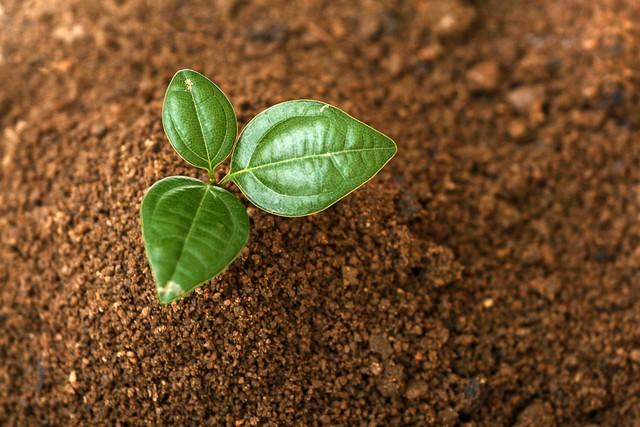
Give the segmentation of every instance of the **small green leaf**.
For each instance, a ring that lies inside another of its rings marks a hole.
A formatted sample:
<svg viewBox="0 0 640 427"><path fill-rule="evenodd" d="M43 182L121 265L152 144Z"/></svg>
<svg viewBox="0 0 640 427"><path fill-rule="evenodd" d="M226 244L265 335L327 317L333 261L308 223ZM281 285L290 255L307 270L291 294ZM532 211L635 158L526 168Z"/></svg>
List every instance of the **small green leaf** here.
<svg viewBox="0 0 640 427"><path fill-rule="evenodd" d="M194 166L211 171L228 156L231 151L237 135L237 121L231 104L223 92L213 83L203 75L191 70L181 70L176 73L168 86L163 106L162 119L164 128L171 144L181 157Z"/></svg>
<svg viewBox="0 0 640 427"><path fill-rule="evenodd" d="M248 199L257 206L273 214L290 217L309 215L325 209L371 179L395 154L397 149L395 143L388 137L329 104L311 100L294 100L275 105L256 116L242 132L232 159L230 174L224 179L235 182Z"/></svg>
<svg viewBox="0 0 640 427"><path fill-rule="evenodd" d="M146 251L155 280L160 303L168 303L182 297L200 285L222 272L238 255L248 240L249 222L244 206L230 193L222 188L206 184L193 178L175 176L162 179L154 184L144 196L141 207L142 232Z"/></svg>

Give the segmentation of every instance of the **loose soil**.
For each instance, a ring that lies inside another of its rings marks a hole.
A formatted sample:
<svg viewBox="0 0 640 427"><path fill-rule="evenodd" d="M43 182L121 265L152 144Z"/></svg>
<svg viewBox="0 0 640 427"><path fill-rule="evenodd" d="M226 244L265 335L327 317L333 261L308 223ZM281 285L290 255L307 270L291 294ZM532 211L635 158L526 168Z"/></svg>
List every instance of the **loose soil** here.
<svg viewBox="0 0 640 427"><path fill-rule="evenodd" d="M636 0L547 0L285 1L1 0L0 19L0 425L294 425L639 426L640 401L640 5ZM139 230L139 204L144 190L160 177L177 174L204 177L173 153L162 132L160 111L165 87L175 70L185 67L200 70L219 84L232 100L242 125L262 109L289 98L317 98L334 104L395 138L400 153L377 179L320 215L296 219L279 218L248 207L252 229L249 246L225 274L171 307L158 305Z"/></svg>

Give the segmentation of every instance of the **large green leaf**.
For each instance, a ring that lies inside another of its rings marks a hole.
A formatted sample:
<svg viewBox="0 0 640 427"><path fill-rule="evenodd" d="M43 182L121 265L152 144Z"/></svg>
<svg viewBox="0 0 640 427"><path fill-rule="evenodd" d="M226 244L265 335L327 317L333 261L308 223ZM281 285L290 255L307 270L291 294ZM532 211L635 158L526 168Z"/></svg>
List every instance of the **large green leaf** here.
<svg viewBox="0 0 640 427"><path fill-rule="evenodd" d="M162 116L163 126L171 144L181 157L194 166L211 171L229 155L237 135L237 122L233 108L226 96L218 87L204 76L192 70L182 70L177 72L169 84L164 100Z"/></svg>
<svg viewBox="0 0 640 427"><path fill-rule="evenodd" d="M244 206L230 193L222 188L206 184L193 178L176 176L163 179L155 183L145 194L141 207L142 230L146 251L155 280L160 303L168 303L183 296L221 272L235 259L247 242L249 231L249 222Z"/></svg>
<svg viewBox="0 0 640 427"><path fill-rule="evenodd" d="M275 105L256 116L242 132L232 159L230 175L224 180L235 182L248 199L257 206L274 214L291 217L308 215L325 209L371 179L396 153L396 144L388 137L329 104L312 100L294 100Z"/></svg>

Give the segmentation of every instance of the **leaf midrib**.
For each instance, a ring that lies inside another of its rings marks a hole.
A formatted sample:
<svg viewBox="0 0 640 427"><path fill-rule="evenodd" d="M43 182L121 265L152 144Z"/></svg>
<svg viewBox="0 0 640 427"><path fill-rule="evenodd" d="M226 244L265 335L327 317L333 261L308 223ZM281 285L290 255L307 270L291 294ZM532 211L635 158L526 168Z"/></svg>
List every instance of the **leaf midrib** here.
<svg viewBox="0 0 640 427"><path fill-rule="evenodd" d="M177 126L175 121L173 117L169 114L168 116L174 129L175 130L177 135L180 139L185 147L194 155L199 159L210 164L210 162L195 151L186 143L187 139L182 135L179 127ZM173 148L179 153L181 152L175 147ZM170 139L170 142L173 146L173 144Z"/></svg>
<svg viewBox="0 0 640 427"><path fill-rule="evenodd" d="M174 277L177 267L180 263L186 246L189 239L193 231L196 220L203 205L207 195L209 192L209 186L204 186L204 192L191 222L189 229L185 238L182 243L179 256L178 256L168 280L167 283L173 281ZM178 285L182 287L182 283Z"/></svg>
<svg viewBox="0 0 640 427"><path fill-rule="evenodd" d="M193 92L193 86L191 89L187 89L191 97L192 103L193 103L196 116L202 136L206 154L207 156L207 162L209 167L208 170L211 171L212 167L211 159L208 146L207 139L206 135L202 126L202 123L198 109L198 105L195 99Z"/></svg>
<svg viewBox="0 0 640 427"><path fill-rule="evenodd" d="M330 158L334 158L334 156L347 153L375 151L395 151L393 147L370 147L372 148L352 149L335 151L319 154L315 154L296 157L269 163L267 163L252 167L244 168L229 174L229 179L232 179L237 176L247 173L253 173L254 171L266 168L273 167L292 162L326 157Z"/></svg>

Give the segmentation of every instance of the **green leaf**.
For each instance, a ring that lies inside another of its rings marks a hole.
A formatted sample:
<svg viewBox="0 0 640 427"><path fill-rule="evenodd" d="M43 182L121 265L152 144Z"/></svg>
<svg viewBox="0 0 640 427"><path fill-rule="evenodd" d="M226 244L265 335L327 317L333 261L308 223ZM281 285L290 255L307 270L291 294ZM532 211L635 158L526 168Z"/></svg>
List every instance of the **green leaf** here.
<svg viewBox="0 0 640 427"><path fill-rule="evenodd" d="M164 129L173 147L182 158L194 166L211 171L228 156L232 149L237 135L237 124L236 117L231 104L223 92L213 83L203 75L191 70L181 70L175 74L168 87L163 105L162 118Z"/></svg>
<svg viewBox="0 0 640 427"><path fill-rule="evenodd" d="M290 217L309 215L325 209L367 182L393 157L397 150L395 143L388 137L329 104L312 100L294 100L275 105L256 116L243 130L233 156L230 173L224 181L233 181L251 202L270 213Z"/></svg>
<svg viewBox="0 0 640 427"><path fill-rule="evenodd" d="M230 193L222 188L206 184L193 178L175 176L162 179L154 184L144 196L141 207L142 232L146 251L155 280L160 303L168 303L182 297L200 285L222 272L238 255L248 240L249 230L249 222L244 206Z"/></svg>

